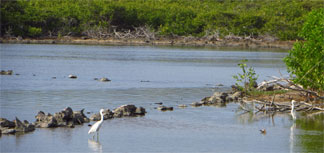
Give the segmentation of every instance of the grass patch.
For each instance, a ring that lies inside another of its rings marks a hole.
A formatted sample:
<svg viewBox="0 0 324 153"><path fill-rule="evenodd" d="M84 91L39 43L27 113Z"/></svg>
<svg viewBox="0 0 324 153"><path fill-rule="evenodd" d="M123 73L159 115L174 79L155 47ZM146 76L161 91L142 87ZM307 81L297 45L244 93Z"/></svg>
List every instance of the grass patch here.
<svg viewBox="0 0 324 153"><path fill-rule="evenodd" d="M253 97L264 96L270 96L280 94L284 94L288 92L288 90L279 90L269 91L265 91L253 90L251 91L250 91L248 95Z"/></svg>

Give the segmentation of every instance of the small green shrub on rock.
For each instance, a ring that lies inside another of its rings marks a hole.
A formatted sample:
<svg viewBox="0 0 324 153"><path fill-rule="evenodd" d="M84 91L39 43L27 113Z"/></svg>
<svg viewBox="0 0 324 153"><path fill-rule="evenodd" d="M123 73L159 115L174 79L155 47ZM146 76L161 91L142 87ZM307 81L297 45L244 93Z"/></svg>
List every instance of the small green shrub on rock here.
<svg viewBox="0 0 324 153"><path fill-rule="evenodd" d="M256 82L258 75L257 75L252 67L247 67L247 66L246 62L248 61L247 59L243 59L238 65L242 70L243 74L238 73L238 74L233 76L233 77L236 81L235 85L239 88L238 89L246 93L246 94L250 91L257 85ZM239 85L243 83L243 86Z"/></svg>

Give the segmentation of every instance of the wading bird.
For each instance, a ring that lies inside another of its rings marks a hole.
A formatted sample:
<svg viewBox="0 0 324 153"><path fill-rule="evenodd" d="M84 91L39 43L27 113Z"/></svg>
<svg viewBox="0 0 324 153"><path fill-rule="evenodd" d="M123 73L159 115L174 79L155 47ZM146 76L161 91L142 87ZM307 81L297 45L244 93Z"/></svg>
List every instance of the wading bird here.
<svg viewBox="0 0 324 153"><path fill-rule="evenodd" d="M296 101L294 100L292 100L291 103L292 107L291 105L291 113L293 120L296 120L296 113L294 108L295 106Z"/></svg>
<svg viewBox="0 0 324 153"><path fill-rule="evenodd" d="M88 134L93 133L97 132L95 133L97 133L97 138L98 140L98 136L99 130L102 124L104 116L103 118L103 115L104 109L101 109L100 112L101 117L100 121L98 121L93 125L92 126L89 131ZM96 135L93 135L93 139L94 137Z"/></svg>

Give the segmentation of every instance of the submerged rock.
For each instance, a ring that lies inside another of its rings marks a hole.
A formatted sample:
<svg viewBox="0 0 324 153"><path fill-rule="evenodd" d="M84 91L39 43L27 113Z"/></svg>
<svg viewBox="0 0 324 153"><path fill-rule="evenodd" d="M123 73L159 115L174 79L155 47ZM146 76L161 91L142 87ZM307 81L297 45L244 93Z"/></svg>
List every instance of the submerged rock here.
<svg viewBox="0 0 324 153"><path fill-rule="evenodd" d="M13 73L13 71L11 70L6 70L8 71L1 70L0 73L0 75L12 75Z"/></svg>
<svg viewBox="0 0 324 153"><path fill-rule="evenodd" d="M190 104L192 107L198 107L203 105L205 103L201 101L202 102L194 102Z"/></svg>
<svg viewBox="0 0 324 153"><path fill-rule="evenodd" d="M177 106L180 108L186 108L188 106L184 104L181 104Z"/></svg>
<svg viewBox="0 0 324 153"><path fill-rule="evenodd" d="M157 107L157 110L164 111L172 111L173 109L173 107L161 106Z"/></svg>
<svg viewBox="0 0 324 153"><path fill-rule="evenodd" d="M76 79L78 77L75 75L70 74L68 77L72 79Z"/></svg>
<svg viewBox="0 0 324 153"><path fill-rule="evenodd" d="M104 82L108 82L112 80L109 79L104 77L105 78L102 78L98 81Z"/></svg>

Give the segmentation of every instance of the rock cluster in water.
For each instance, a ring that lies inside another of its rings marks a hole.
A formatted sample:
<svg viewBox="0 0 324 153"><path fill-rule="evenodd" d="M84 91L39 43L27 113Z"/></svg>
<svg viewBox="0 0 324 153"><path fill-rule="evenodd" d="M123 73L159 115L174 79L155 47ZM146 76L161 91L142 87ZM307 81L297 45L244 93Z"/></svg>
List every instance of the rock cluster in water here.
<svg viewBox="0 0 324 153"><path fill-rule="evenodd" d="M35 129L35 125L33 123L29 123L29 122L25 120L22 122L16 117L17 118L13 121L10 121L4 118L0 118L0 134L14 134L18 132L22 132L22 133L34 131Z"/></svg>
<svg viewBox="0 0 324 153"><path fill-rule="evenodd" d="M0 71L0 75L12 75L13 73L13 71L11 70L6 70L8 71L2 70Z"/></svg>
<svg viewBox="0 0 324 153"><path fill-rule="evenodd" d="M117 108L112 111L108 109L105 109L104 113L103 111L104 119L105 120L115 118L128 117L132 117L141 116L145 115L146 111L145 108L141 107L137 107L134 105L123 105ZM90 118L90 120L94 121L98 121L101 118L99 113L95 113L97 114L93 114Z"/></svg>
<svg viewBox="0 0 324 153"><path fill-rule="evenodd" d="M191 105L191 106L196 107L204 105L208 105L223 104L227 102L235 101L239 100L242 94L242 93L238 91L233 93L221 92L215 92L211 97L207 97L203 98L200 102L193 102Z"/></svg>
<svg viewBox="0 0 324 153"><path fill-rule="evenodd" d="M72 128L76 125L80 125L84 123L87 123L91 121L95 121L100 120L100 114L98 113L91 116L90 119L84 114L84 109L78 111L74 111L69 106L61 111L53 114L47 113L47 114L40 110L36 116L35 115L36 120L34 123L30 123L26 120L22 122L16 117L15 121L10 121L4 118L0 118L0 134L14 134L18 132L30 132L35 130L35 128L44 128L67 127ZM113 118L128 117L132 117L145 115L146 111L143 107L137 107L134 105L123 105L111 111L112 110L107 109L103 112L104 120Z"/></svg>
<svg viewBox="0 0 324 153"><path fill-rule="evenodd" d="M35 116L36 120L35 125L37 128L43 128L62 127L73 127L76 125L80 125L84 123L86 123L90 121L90 119L85 116L83 112L85 110L83 109L79 111L73 111L69 106L61 111L54 114L55 115L49 114L51 113L46 114L42 111L38 112L39 113Z"/></svg>

